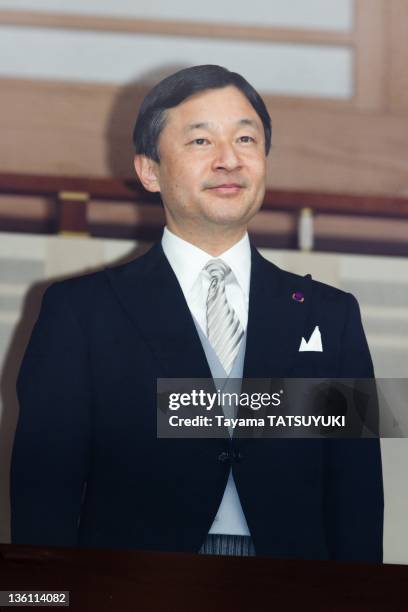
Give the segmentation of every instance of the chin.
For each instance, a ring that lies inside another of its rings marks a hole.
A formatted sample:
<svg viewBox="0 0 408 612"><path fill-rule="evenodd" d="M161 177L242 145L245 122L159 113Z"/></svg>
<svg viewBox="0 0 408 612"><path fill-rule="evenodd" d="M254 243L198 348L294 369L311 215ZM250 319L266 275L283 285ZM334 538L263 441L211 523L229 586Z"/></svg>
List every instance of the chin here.
<svg viewBox="0 0 408 612"><path fill-rule="evenodd" d="M246 208L228 207L228 209L220 210L218 209L210 211L207 217L211 222L223 225L241 225L248 222L252 217L255 213L255 212L251 214L251 211Z"/></svg>
<svg viewBox="0 0 408 612"><path fill-rule="evenodd" d="M208 218L212 224L226 226L239 226L243 225L247 223L247 217L240 215L214 215Z"/></svg>

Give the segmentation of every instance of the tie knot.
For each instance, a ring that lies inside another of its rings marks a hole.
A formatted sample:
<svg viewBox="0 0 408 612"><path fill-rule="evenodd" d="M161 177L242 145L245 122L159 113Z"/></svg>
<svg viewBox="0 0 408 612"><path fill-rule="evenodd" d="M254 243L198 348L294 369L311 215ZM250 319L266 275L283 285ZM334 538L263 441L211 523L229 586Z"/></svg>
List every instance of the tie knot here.
<svg viewBox="0 0 408 612"><path fill-rule="evenodd" d="M209 273L212 280L216 279L217 281L224 280L227 275L230 271L230 269L228 265L220 259L211 259L206 265L204 269Z"/></svg>

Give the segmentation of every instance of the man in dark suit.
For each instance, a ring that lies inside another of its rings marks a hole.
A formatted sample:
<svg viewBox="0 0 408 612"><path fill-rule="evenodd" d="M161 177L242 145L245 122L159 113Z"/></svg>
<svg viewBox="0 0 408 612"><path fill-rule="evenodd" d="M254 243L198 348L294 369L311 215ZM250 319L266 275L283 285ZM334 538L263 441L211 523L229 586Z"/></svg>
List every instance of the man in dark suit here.
<svg viewBox="0 0 408 612"><path fill-rule="evenodd" d="M261 377L373 377L373 369L355 297L335 288L283 271L264 259L248 241L247 225L262 204L271 131L269 115L259 94L241 76L218 66L200 66L183 70L160 82L144 99L135 127L135 169L146 190L161 193L167 223L162 240L143 256L127 264L54 284L44 294L41 312L22 363L18 381L20 413L13 453L11 480L12 538L15 543L265 555L293 558L382 561L383 495L379 441L375 439L158 439L156 433L156 383L158 378L210 378L218 371L228 376Z"/></svg>

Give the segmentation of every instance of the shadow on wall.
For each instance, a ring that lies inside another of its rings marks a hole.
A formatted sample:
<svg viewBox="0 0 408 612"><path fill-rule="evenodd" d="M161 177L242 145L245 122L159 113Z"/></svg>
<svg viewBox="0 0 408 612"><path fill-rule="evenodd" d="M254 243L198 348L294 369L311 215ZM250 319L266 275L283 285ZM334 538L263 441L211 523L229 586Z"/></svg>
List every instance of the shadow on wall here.
<svg viewBox="0 0 408 612"><path fill-rule="evenodd" d="M143 99L149 90L162 79L179 70L186 67L185 65L167 65L145 74L137 81L129 83L121 88L113 103L106 127L107 157L107 166L112 177L121 178L135 178L133 163L134 151L132 139L133 130L138 111Z"/></svg>
<svg viewBox="0 0 408 612"><path fill-rule="evenodd" d="M49 279L41 279L29 288L26 296L20 319L14 330L8 349L3 361L4 365L0 378L0 387L2 411L0 415L0 542L10 542L9 470L14 434L18 416L18 402L15 390L16 382L21 361L35 322L38 316L44 291L53 282L67 277L67 274ZM133 129L138 110L145 95L159 80L186 66L169 65L158 69L143 76L140 80L128 84L121 88L113 103L105 129L107 164L111 176L117 178L132 179L136 178L133 166L134 150L132 140ZM118 265L134 259L144 253L149 245L138 245L126 255L108 265ZM89 268L84 261L84 266L78 269L78 274L88 273L105 267L105 263ZM138 222L142 225L149 220L143 218L144 212L141 208Z"/></svg>

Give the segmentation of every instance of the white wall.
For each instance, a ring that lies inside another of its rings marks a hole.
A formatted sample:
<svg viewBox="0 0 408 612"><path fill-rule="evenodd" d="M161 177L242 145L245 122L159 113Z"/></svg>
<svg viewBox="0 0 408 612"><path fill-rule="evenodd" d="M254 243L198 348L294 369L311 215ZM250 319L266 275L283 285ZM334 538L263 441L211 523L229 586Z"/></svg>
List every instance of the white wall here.
<svg viewBox="0 0 408 612"><path fill-rule="evenodd" d="M281 94L349 98L352 94L352 51L346 48L310 45L276 44L268 43L151 35L121 34L4 26L0 28L0 77L37 78L97 82L124 83L142 80L157 80L179 68L201 64L219 64L242 74L260 91Z"/></svg>
<svg viewBox="0 0 408 612"><path fill-rule="evenodd" d="M125 16L141 18L166 19L254 25L310 28L336 30L351 30L353 22L353 0L251 0L251 2L238 2L234 0L207 0L203 2L192 2L187 0L111 0L42 0L0 0L0 8L15 10L19 9L44 10L57 13L86 14L117 16Z"/></svg>
<svg viewBox="0 0 408 612"><path fill-rule="evenodd" d="M53 29L0 25L0 77L69 80L126 84L141 79L153 82L181 67L210 63L222 65L241 73L261 92L282 95L309 96L349 99L353 94L353 69L354 55L351 47L323 45L285 44L263 41L210 39L203 37L174 36ZM155 0L102 0L0 0L0 9L43 11L80 15L119 16L133 18L260 26L270 26L345 32L353 29L354 0L278 0L242 2L231 0L209 0L202 2Z"/></svg>

